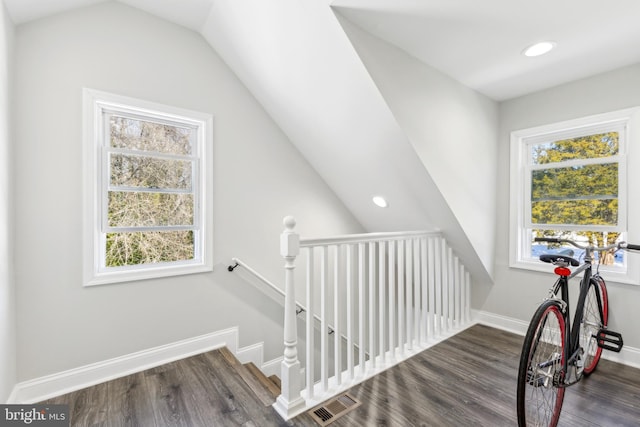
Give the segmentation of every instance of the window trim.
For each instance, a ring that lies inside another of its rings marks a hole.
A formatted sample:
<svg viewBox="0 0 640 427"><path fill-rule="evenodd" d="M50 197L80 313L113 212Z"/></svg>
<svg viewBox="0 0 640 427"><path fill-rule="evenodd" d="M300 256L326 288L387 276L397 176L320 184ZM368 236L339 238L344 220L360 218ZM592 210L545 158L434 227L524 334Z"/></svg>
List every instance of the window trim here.
<svg viewBox="0 0 640 427"><path fill-rule="evenodd" d="M543 139L546 134L560 134L568 139L578 135L583 131L608 129L616 123L624 128L626 134L621 136L620 146L621 151L617 157L619 164L619 193L625 192L620 210L619 227L627 229L621 231L627 236L636 234L627 219L633 218L632 212L634 203L630 200L631 195L628 185L628 164L632 161L628 149L636 136L633 132L637 125L639 108L631 108L622 110L513 131L510 135L510 219L509 242L509 267L551 273L549 267L538 260L529 256L528 242L527 213L526 208L531 205L526 201L526 186L531 180L526 175L531 169L527 167L528 157L528 148L532 142ZM627 264L623 267L600 266L608 280L621 283L637 284L640 271L640 262L632 256L625 257ZM582 229L591 227L585 225Z"/></svg>
<svg viewBox="0 0 640 427"><path fill-rule="evenodd" d="M213 135L213 116L208 114L86 88L83 88L83 215L83 286L90 286L134 281L213 271L213 201L212 197L213 181L213 151L212 147ZM175 124L185 124L195 128L197 133L195 178L194 193L199 202L195 207L194 216L194 237L195 251L193 260L119 267L104 267L104 252L103 248L107 233L103 231L103 219L102 211L105 201L108 179L103 166L103 156L108 156L108 151L102 146L105 130L103 112L115 112Z"/></svg>

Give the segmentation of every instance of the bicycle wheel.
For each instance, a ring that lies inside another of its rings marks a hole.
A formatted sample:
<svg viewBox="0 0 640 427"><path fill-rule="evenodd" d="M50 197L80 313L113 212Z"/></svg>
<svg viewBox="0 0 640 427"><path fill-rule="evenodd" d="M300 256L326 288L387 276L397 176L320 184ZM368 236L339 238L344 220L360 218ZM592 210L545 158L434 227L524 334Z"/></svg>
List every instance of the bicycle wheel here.
<svg viewBox="0 0 640 427"><path fill-rule="evenodd" d="M565 358L565 353L564 349L566 326L560 303L554 300L547 300L536 311L533 317L524 340L520 361L517 386L517 413L519 426L557 426L564 397L565 389L563 385L564 375L563 369Z"/></svg>
<svg viewBox="0 0 640 427"><path fill-rule="evenodd" d="M582 312L582 318L580 336L580 344L584 351L583 358L583 375L589 375L594 371L600 359L602 348L598 346L596 337L599 330L607 325L608 317L608 298L605 281L601 277L597 276L591 279L585 300Z"/></svg>

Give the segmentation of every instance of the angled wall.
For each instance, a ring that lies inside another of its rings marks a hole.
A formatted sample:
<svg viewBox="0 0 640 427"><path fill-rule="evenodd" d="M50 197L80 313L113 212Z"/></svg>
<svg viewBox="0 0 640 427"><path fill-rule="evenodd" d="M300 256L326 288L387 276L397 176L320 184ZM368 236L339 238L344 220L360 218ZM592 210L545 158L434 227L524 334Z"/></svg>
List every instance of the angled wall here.
<svg viewBox="0 0 640 427"><path fill-rule="evenodd" d="M461 84L396 47L370 34L340 15L340 7L335 10L346 33L398 123L407 136L432 179L487 270L493 273L495 231L498 104L485 96Z"/></svg>
<svg viewBox="0 0 640 427"><path fill-rule="evenodd" d="M10 97L11 93L11 64L13 45L13 36L14 28L2 1L0 1L0 402L6 402L16 380L16 358L15 286L12 271L12 253L11 246L13 230L11 225L12 215L11 207L12 203L11 175L12 165Z"/></svg>
<svg viewBox="0 0 640 427"><path fill-rule="evenodd" d="M368 231L390 231L440 228L476 281L491 282L492 250L476 249L436 181L417 153L417 149L393 113L357 54L334 13L326 0L265 2L260 0L214 0L211 12L201 31L205 38L233 70L343 202ZM483 211L481 222L489 240L482 240L483 245L491 247L494 225L485 220L492 214ZM389 208L380 209L371 204L371 196L383 194L389 201ZM485 105L483 115L493 110ZM456 207L461 215L464 208Z"/></svg>
<svg viewBox="0 0 640 427"><path fill-rule="evenodd" d="M282 308L226 269L232 257L239 257L276 284L283 284L283 261L278 252L283 216L295 215L299 231L307 235L327 235L363 232L358 223L251 95L199 34L116 2L108 2L20 25L16 31L15 186L15 267L17 295L19 381L23 381L239 325L241 346L264 341L266 361L282 354ZM82 87L86 87L213 114L214 118L214 219L214 273L82 288Z"/></svg>

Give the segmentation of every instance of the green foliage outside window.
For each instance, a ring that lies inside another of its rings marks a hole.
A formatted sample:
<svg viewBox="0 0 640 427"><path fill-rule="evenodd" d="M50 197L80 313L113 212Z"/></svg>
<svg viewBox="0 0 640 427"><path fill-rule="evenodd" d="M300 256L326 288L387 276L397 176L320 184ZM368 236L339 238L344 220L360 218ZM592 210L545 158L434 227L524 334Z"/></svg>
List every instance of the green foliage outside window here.
<svg viewBox="0 0 640 427"><path fill-rule="evenodd" d="M617 156L619 149L619 136L617 131L531 145L531 157L533 165L548 165L548 167L533 167L531 173L531 223L546 227L533 230L534 237L555 236L568 238L583 237L593 244L600 246L613 243L619 236L619 232L605 231L588 231L588 225L607 226L616 226L618 222L618 161L607 161L608 157ZM562 225L585 225L585 231L563 229ZM601 259L610 259L604 254L600 254ZM554 225L559 229L547 229Z"/></svg>

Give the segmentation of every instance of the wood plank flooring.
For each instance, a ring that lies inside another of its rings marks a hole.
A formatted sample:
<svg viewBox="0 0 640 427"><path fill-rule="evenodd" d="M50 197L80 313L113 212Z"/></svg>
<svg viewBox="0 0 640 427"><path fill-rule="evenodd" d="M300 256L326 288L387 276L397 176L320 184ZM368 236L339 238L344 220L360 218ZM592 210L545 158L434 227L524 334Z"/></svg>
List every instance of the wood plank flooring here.
<svg viewBox="0 0 640 427"><path fill-rule="evenodd" d="M349 426L373 426L496 427L516 425L515 402L516 376L522 337L517 335L480 325L476 325L381 374L350 389L349 393L364 403L360 407L331 423L330 427ZM70 404L72 426L131 426L150 427L181 426L200 427L223 426L318 426L307 413L287 423L281 420L262 395L259 399L245 380L234 372L234 364L221 352L213 351L55 398L46 402ZM640 426L640 370L603 360L595 373L567 391L559 426L589 427Z"/></svg>
<svg viewBox="0 0 640 427"><path fill-rule="evenodd" d="M348 393L364 403L360 407L331 423L330 427L349 426L430 426L439 427L484 426L489 427L516 426L516 385L518 364L523 337L481 325L476 325L381 374L351 389ZM601 359L596 371L592 375L566 391L559 426L591 427L640 426L640 370ZM306 414L296 419L308 425L309 416Z"/></svg>
<svg viewBox="0 0 640 427"><path fill-rule="evenodd" d="M245 368L228 358L228 351L215 350L94 386L51 399L42 403L53 404L68 404L72 426L85 427L99 426L104 427L167 427L171 426L192 427L235 426L253 427L294 425L283 421L271 407L275 399L266 389L258 390L256 383L250 384L237 372Z"/></svg>

